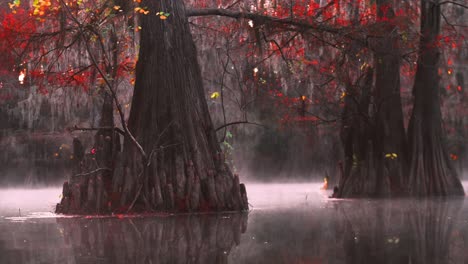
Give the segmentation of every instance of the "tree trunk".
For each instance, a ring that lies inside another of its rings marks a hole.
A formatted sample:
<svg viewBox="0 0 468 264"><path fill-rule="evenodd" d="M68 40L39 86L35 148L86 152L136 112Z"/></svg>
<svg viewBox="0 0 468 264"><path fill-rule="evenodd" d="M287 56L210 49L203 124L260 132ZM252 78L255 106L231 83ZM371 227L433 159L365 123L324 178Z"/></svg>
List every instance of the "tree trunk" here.
<svg viewBox="0 0 468 264"><path fill-rule="evenodd" d="M148 209L175 211L223 211L248 209L245 187L240 187L238 176L232 174L226 164L215 133L206 102L195 46L190 31L185 13L185 6L183 0L166 0L158 1L146 0L141 4L154 12L162 11L171 14L164 20L154 15L141 16L141 34L139 58L136 70L136 83L128 125L130 130L149 156L145 162L132 143L126 140L125 145L126 172L122 187L121 206L127 206L135 202L135 206L143 206Z"/></svg>
<svg viewBox="0 0 468 264"><path fill-rule="evenodd" d="M128 124L129 129L136 140L143 147L144 153L139 150L127 134L124 143L124 151L120 152L120 142L113 130L108 128L114 126L112 108L107 99L104 103L101 126L108 129L99 130L95 139L94 154L77 154L75 170L71 181L64 184L62 202L57 205L56 212L85 214L138 211L163 211L180 212L203 211L234 211L249 210L245 186L239 183L239 177L232 174L225 161L208 111L195 47L190 31L183 0L164 0L160 1L146 0L141 4L152 11L152 15L141 15L141 35L139 57L136 69L136 82ZM164 19L153 14L160 11L171 14ZM82 143L76 142L75 152L83 151Z"/></svg>
<svg viewBox="0 0 468 264"><path fill-rule="evenodd" d="M418 64L413 91L414 101L414 105L408 132L409 137L411 162L410 167L409 186L411 194L418 196L451 195L464 195L463 187L450 161L443 141L444 133L441 123L442 123L440 104L440 99L438 67L440 53L437 44L437 39L440 29L440 7L436 1L421 0L421 34Z"/></svg>
<svg viewBox="0 0 468 264"><path fill-rule="evenodd" d="M99 129L95 135L94 144L91 153L86 153L84 148L79 140L76 137L73 142L73 157L72 176L70 180L64 183L61 202L57 204L56 213L77 214L82 214L95 213L99 214L109 212L109 202L111 195L113 159L115 152L119 150L120 146L113 129ZM106 93L101 93L104 99L101 112L100 127L112 128L114 125L113 116L112 97Z"/></svg>
<svg viewBox="0 0 468 264"><path fill-rule="evenodd" d="M386 21L395 17L391 1L387 0L377 0L378 19L382 20L379 25L382 26L381 35L377 40L375 44L375 70L376 68L375 91L376 116L375 118L376 126L375 145L376 149L374 154L377 162L376 172L378 176L379 181L389 179L392 194L404 193L407 171L407 161L406 138L404 126L402 105L400 93L400 61L399 38L397 28L392 22ZM378 183L378 188L382 189L382 183ZM380 192L383 190L376 190Z"/></svg>
<svg viewBox="0 0 468 264"><path fill-rule="evenodd" d="M364 74L354 85L350 84L347 85L343 112L342 114L343 122L341 129L341 138L344 149L344 155L345 159L344 166L344 171L339 184L339 197L368 197L376 195L378 180L378 176L375 170L375 159L374 155L375 141L374 135L375 129L369 113L370 95L373 79L373 69L368 68ZM380 193L387 193L383 191Z"/></svg>
<svg viewBox="0 0 468 264"><path fill-rule="evenodd" d="M369 43L374 51L375 79L373 98L373 107L370 109L370 91L363 90L372 88L372 77L368 76L367 84L362 86L363 89L360 102L351 96L359 91L350 92L345 101L343 137L345 152L344 180L340 183L339 197L359 197L401 195L407 193L406 187L408 163L402 105L400 93L400 54L398 41L399 37L397 27L390 21L395 17L391 1L385 0L377 0L378 20L376 25L379 31L375 40ZM368 99L363 101L365 93Z"/></svg>

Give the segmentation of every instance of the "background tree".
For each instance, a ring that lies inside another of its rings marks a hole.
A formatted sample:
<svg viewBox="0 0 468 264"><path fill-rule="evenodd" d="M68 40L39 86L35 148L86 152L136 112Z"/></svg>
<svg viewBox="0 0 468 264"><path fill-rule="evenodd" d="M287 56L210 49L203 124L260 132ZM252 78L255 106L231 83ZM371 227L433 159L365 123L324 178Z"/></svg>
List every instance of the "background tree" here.
<svg viewBox="0 0 468 264"><path fill-rule="evenodd" d="M370 1L252 1L239 2L219 1L190 1L186 14L197 44L205 90L203 94L208 100L208 110L213 114L213 122L223 146L220 150L229 155L227 159L242 171L253 169L255 174L262 172L265 178L270 178L282 170L289 174L332 173L338 160L344 155L344 174L340 182L341 196L397 195L407 192L407 159L411 153L406 153L404 128L408 121L412 105L410 91L415 74L420 30L408 22L419 23L420 8L416 2ZM34 57L46 53L47 49L37 49L31 53L17 51L31 50L31 39L40 46L49 45L61 51L68 47L66 54L83 54L78 61L84 62L71 69L56 68L57 76L72 77L87 65L92 66L83 79L92 83L97 76L98 85L119 96L122 92L131 93L133 70L129 66L129 76L124 78L118 74L120 82L115 83L112 71L112 45L108 33L113 24L129 26L117 28L118 66L126 61L132 64L140 46L139 34L143 34L145 17L157 17L156 21L168 24L172 23L172 14L159 5L160 10L152 10L142 3L135 2L132 7L109 1L87 1L67 5L69 10L48 5L46 0L32 10L32 17L26 12L22 19L32 18L33 26L20 40L15 51L29 62ZM192 145L173 145L191 133L197 134L198 128L194 127L192 132L173 133L182 121L169 122L161 117L144 116L144 120L157 120L164 124L151 132L142 131L143 121L129 121L130 127L126 127L126 109L130 109L129 96L124 99L111 96L115 103L122 134L126 136L125 149L132 151L116 155L117 165L112 190L107 190L112 206L147 208L161 206L157 189L151 179L149 165L159 164L149 159L150 153L169 163L185 163L182 167L197 163L191 158L179 159L178 150L194 149ZM463 76L454 81L459 72L455 72L453 60L461 58L452 51L444 50L447 62L436 71L444 84L450 83L441 98L444 120L452 120L449 105L463 104ZM463 46L463 35L446 27L457 28L446 19L445 25L435 39L439 46L442 42L455 50ZM144 104L162 98L158 91L150 91L154 96L133 99ZM63 28L79 45L63 42ZM344 154L337 147L340 125L342 129ZM45 76L53 76L53 71L47 70L34 75L30 80ZM172 86L178 83L165 76L159 83ZM180 199L182 188L170 180L166 188L178 189ZM451 147L451 163L462 151ZM154 46L169 47L158 42L172 39L158 36ZM14 19L21 17L15 1L11 8L18 13L9 16ZM173 105L161 104L167 113L174 113ZM166 69L173 62L160 55ZM179 165L167 164L171 171L181 171ZM455 126L449 123L442 130L454 131ZM169 207L176 203L176 199L168 195ZM53 27L44 27L43 21L52 20ZM97 152L104 148L101 143L95 143ZM31 64L27 64L28 76L32 77ZM142 113L147 113L139 106L131 106ZM173 153L171 157L163 157L162 152ZM53 65L51 58L58 54L52 53L47 59ZM62 18L59 23L50 13ZM127 180L125 175L133 175L135 179ZM84 142L86 152L90 151L88 143ZM150 84L141 83L142 91ZM147 142L158 140L154 147ZM244 159L240 159L245 153L252 153ZM67 61L67 55L57 61ZM140 69L141 76L149 73ZM22 27L9 26L9 30ZM457 6L455 2L445 6ZM206 111L200 108L199 115Z"/></svg>
<svg viewBox="0 0 468 264"><path fill-rule="evenodd" d="M409 127L408 133L410 145L411 163L409 179L410 188L410 192L415 195L421 196L434 195L464 195L463 187L449 158L444 141L444 131L442 125L442 117L440 107L440 78L437 71L439 63L440 53L437 42L440 31L441 15L441 4L437 1L431 1L421 0L421 36L418 60L418 66L415 79L413 91L414 97L414 105Z"/></svg>

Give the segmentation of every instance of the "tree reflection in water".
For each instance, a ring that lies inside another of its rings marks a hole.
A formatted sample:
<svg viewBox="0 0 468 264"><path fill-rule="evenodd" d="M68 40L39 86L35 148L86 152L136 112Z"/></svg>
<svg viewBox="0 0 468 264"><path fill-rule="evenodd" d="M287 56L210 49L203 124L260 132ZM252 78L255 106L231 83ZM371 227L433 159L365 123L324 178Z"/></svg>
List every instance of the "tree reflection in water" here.
<svg viewBox="0 0 468 264"><path fill-rule="evenodd" d="M414 199L383 199L321 200L317 198L300 203L275 201L275 195L265 196L264 202L248 214L248 230L246 214L177 215L164 217L98 218L59 218L49 213L42 218L40 214L29 214L22 210L23 217L14 217L14 211L0 209L0 264L28 263L33 264L46 263L75 264L166 263L299 264L451 264L468 263L468 200ZM12 217L1 217L6 214Z"/></svg>
<svg viewBox="0 0 468 264"><path fill-rule="evenodd" d="M363 263L382 263L415 264L464 263L466 238L462 238L462 230L457 229L454 223L459 219L459 212L464 200L457 199L441 200L405 200L391 201L385 200L372 202L365 206L358 207L341 204L336 207L345 221L344 247L346 263L354 264Z"/></svg>
<svg viewBox="0 0 468 264"><path fill-rule="evenodd" d="M107 218L85 219L81 218L69 219L57 219L59 225L62 229L65 243L71 246L74 253L76 263L110 263L114 264L123 263L226 263L232 247L239 244L241 233L245 232L247 225L247 214L237 213L230 214L196 215L185 215L164 217L126 218L121 219Z"/></svg>

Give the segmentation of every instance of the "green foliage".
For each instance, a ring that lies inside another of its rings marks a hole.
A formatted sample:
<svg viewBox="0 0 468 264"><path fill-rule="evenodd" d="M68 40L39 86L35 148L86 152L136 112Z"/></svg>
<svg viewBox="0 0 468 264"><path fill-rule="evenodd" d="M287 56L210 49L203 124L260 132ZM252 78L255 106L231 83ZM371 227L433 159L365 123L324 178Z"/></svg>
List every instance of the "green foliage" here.
<svg viewBox="0 0 468 264"><path fill-rule="evenodd" d="M232 140L233 136L231 132L229 131L227 131L225 136L225 140L221 143L221 148L224 154L225 154L226 162L235 174L236 172L236 168L234 163L233 154L234 147L232 145L229 141L230 140Z"/></svg>

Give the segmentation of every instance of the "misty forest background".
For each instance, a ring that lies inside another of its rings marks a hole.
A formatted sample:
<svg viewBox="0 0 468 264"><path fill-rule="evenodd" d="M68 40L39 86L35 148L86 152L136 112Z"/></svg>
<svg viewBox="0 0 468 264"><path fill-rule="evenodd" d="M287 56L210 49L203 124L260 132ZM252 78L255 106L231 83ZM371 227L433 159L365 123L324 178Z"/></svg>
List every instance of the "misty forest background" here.
<svg viewBox="0 0 468 264"><path fill-rule="evenodd" d="M338 164L345 160L340 131L345 121L342 114L346 99L351 97L348 83L359 84L369 68L378 68L383 54L394 46L371 37L383 32L368 26L380 21L376 10L394 13L389 18L393 26L389 34L399 41L396 55L398 72L383 83L399 78L404 125L407 131L413 107L412 91L417 67L421 8L418 1L380 1L380 10L371 0L327 1L322 0L308 1L254 0L239 1L191 0L185 2L187 8L217 8L279 17L314 18L321 25L312 31L291 29L295 25L271 24L261 20L215 16L189 16L190 27L197 49L208 108L228 164L244 180L273 181L320 180L327 175L331 177L331 185L337 185L340 173ZM74 129L99 127L103 108L103 81L92 67L86 66L90 59L82 42L72 43L72 37L59 34L20 41L20 30L28 31L28 23L20 23L21 7L35 13L34 32L45 32L60 24L60 17L52 18L39 14L48 1L31 1L31 4L1 0L0 84L0 186L61 184L70 177L73 160L72 137L78 137L83 142L86 154L92 152L95 131L83 131ZM440 78L439 90L445 140L451 163L461 176L468 163L467 143L468 123L467 108L468 48L465 37L467 32L467 9L462 6L449 3L442 5L441 31L435 44L441 51L437 73ZM125 114L129 114L135 81L134 76L141 31L137 14L144 15L145 7L138 8L139 1L130 4L116 0L108 8L116 11L113 18L122 24L105 24L100 29L106 37L104 43L106 47L114 41L119 47L116 76L118 80L117 93ZM62 47L69 45L59 56L50 43ZM372 72L370 83L378 82L378 73ZM386 153L389 159L400 158L399 154ZM160 20L171 19L171 14L161 14ZM378 108L377 100L371 99L374 110ZM93 46L97 54L105 56L104 52ZM334 32L330 29L340 27L344 30ZM118 120L118 113L114 111L114 119ZM17 79L23 73L24 80ZM98 12L89 7L89 12ZM353 28L356 34L346 29ZM163 64L153 67L168 67ZM94 1L81 1L90 4Z"/></svg>

